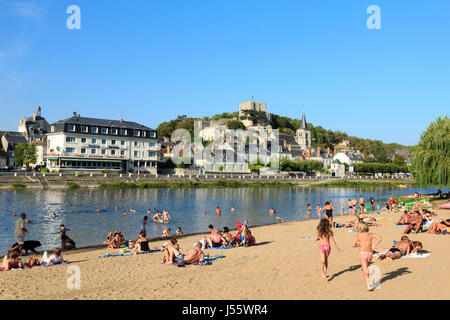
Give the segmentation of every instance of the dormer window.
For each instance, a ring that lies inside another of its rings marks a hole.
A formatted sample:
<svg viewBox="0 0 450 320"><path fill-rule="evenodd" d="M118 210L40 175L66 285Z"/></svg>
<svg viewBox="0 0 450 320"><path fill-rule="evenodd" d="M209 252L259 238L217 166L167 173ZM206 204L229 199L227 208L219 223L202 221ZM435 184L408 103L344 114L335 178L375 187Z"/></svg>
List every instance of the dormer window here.
<svg viewBox="0 0 450 320"><path fill-rule="evenodd" d="M101 128L101 133L106 135L107 133L108 135L108 128Z"/></svg>
<svg viewBox="0 0 450 320"><path fill-rule="evenodd" d="M82 125L81 130L83 133L87 133L88 131L88 127L87 126L83 126Z"/></svg>
<svg viewBox="0 0 450 320"><path fill-rule="evenodd" d="M75 125L68 125L68 131L75 132Z"/></svg>
<svg viewBox="0 0 450 320"><path fill-rule="evenodd" d="M139 130L134 130L134 136L136 137L140 137L141 133L141 131Z"/></svg>
<svg viewBox="0 0 450 320"><path fill-rule="evenodd" d="M116 135L117 135L118 131L118 129L112 128L111 130L111 134Z"/></svg>
<svg viewBox="0 0 450 320"><path fill-rule="evenodd" d="M127 130L125 129L120 129L120 134L123 135L127 135Z"/></svg>
<svg viewBox="0 0 450 320"><path fill-rule="evenodd" d="M91 129L91 133L98 133L98 127L92 127Z"/></svg>

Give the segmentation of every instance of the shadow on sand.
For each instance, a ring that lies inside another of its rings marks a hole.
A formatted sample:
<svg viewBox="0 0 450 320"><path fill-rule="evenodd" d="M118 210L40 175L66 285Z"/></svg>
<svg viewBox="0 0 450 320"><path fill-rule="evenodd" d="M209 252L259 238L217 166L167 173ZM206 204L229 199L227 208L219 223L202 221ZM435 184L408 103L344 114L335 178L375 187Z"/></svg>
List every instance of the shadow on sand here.
<svg viewBox="0 0 450 320"><path fill-rule="evenodd" d="M335 278L347 272L351 272L357 270L361 268L361 265L354 265L346 269L336 273L332 275L332 277L327 280L329 281L331 281Z"/></svg>
<svg viewBox="0 0 450 320"><path fill-rule="evenodd" d="M405 274L411 273L413 272L409 271L407 267L403 267L398 269L397 270L386 273L384 276L380 281L380 283L382 283L389 280L395 279L395 278Z"/></svg>

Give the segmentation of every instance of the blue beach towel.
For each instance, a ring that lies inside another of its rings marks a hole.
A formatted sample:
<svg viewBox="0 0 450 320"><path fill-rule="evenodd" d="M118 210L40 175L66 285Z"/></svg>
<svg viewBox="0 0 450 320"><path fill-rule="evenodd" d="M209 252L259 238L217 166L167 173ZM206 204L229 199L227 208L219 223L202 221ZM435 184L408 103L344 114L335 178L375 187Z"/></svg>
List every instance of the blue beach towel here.
<svg viewBox="0 0 450 320"><path fill-rule="evenodd" d="M56 266L65 265L69 263L70 262L65 261L64 263L54 264L49 265L43 264L41 264L41 266L46 267L52 267Z"/></svg>

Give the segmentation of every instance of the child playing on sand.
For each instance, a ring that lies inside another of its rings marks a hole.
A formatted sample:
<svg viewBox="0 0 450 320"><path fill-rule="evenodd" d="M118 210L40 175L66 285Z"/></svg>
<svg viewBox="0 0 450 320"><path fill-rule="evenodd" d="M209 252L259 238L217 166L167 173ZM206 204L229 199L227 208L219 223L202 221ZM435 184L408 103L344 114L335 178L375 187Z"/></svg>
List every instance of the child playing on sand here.
<svg viewBox="0 0 450 320"><path fill-rule="evenodd" d="M316 241L319 241L319 250L321 262L320 261L320 266L323 278L327 279L328 258L331 250L330 239L333 244L338 250L339 252L343 251L339 248L334 239L329 220L325 218L320 220L317 230Z"/></svg>
<svg viewBox="0 0 450 320"><path fill-rule="evenodd" d="M359 222L357 226L358 235L355 238L353 242L353 247L359 247L360 249L359 257L360 259L362 269L367 286L367 290L370 291L374 289L370 284L369 279L368 266L372 259L372 251L374 251L379 243L383 240L380 236L370 233L369 234L369 229L368 225L364 222ZM374 238L378 241L374 244L372 242Z"/></svg>
<svg viewBox="0 0 450 320"><path fill-rule="evenodd" d="M311 205L309 204L307 204L307 210L306 215L307 215L306 219L308 220L311 219L312 209Z"/></svg>
<svg viewBox="0 0 450 320"><path fill-rule="evenodd" d="M66 232L70 231L70 229L66 228L64 224L61 224L60 226L60 230L57 232L53 234L56 234L61 233L61 242L62 248L63 250L74 249L76 248L76 245L74 241L66 235Z"/></svg>

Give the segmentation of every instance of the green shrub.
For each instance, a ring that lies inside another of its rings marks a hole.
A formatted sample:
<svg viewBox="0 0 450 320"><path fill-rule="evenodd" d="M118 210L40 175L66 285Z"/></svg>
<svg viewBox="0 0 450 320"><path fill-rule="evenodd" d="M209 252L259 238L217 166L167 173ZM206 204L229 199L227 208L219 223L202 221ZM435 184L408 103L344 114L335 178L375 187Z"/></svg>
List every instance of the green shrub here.
<svg viewBox="0 0 450 320"><path fill-rule="evenodd" d="M13 189L17 190L21 190L25 188L26 188L26 186L20 183L13 183L12 185Z"/></svg>
<svg viewBox="0 0 450 320"><path fill-rule="evenodd" d="M45 168L42 168L40 172L43 173L49 173L49 169Z"/></svg>
<svg viewBox="0 0 450 320"><path fill-rule="evenodd" d="M76 189L80 188L80 185L76 184L78 183L72 182L67 182L68 188L71 189Z"/></svg>

